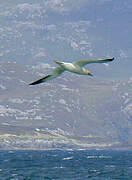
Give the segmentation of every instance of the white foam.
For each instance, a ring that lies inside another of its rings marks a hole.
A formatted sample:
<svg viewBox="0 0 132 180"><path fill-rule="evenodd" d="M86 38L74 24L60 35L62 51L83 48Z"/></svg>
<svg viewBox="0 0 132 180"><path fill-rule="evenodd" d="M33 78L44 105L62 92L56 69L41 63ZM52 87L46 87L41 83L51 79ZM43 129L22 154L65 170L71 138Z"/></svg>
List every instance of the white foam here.
<svg viewBox="0 0 132 180"><path fill-rule="evenodd" d="M62 159L64 160L69 160L73 159L73 156L65 158Z"/></svg>

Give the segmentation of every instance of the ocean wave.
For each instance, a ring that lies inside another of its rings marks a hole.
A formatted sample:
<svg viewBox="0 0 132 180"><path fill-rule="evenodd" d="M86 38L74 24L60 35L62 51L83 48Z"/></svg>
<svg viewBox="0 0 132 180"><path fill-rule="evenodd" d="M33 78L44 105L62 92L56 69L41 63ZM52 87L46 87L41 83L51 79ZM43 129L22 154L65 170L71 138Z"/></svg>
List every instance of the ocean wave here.
<svg viewBox="0 0 132 180"><path fill-rule="evenodd" d="M72 155L71 157L68 157L62 159L64 160L70 160L74 158Z"/></svg>
<svg viewBox="0 0 132 180"><path fill-rule="evenodd" d="M108 157L108 159L113 157L109 156L105 156L101 155L99 156L87 156L88 159L107 159Z"/></svg>

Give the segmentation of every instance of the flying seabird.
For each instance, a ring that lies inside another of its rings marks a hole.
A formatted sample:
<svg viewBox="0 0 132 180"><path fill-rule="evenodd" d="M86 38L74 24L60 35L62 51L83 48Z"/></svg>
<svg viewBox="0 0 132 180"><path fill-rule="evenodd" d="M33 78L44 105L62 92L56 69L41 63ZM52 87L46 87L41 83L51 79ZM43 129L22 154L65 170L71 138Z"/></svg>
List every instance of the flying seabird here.
<svg viewBox="0 0 132 180"><path fill-rule="evenodd" d="M85 65L93 63L105 63L110 62L114 60L114 56L113 58L101 59L95 60L97 59L93 60L82 60L71 63L63 62L61 62L57 60L54 62L60 65L54 69L52 73L40 79L29 84L30 85L34 85L42 83L55 78L59 76L65 71L67 71L81 75L86 75L93 76L89 70L84 68Z"/></svg>

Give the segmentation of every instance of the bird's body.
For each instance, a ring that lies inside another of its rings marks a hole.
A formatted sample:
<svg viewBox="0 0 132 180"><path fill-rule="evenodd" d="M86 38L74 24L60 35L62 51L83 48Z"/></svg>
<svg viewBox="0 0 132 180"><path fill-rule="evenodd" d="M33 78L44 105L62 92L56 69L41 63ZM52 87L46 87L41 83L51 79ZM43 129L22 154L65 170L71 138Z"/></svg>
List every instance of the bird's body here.
<svg viewBox="0 0 132 180"><path fill-rule="evenodd" d="M63 68L64 68L65 71L67 71L78 74L83 75L87 75L86 70L86 69L75 64L71 63L67 63L63 62L59 63L56 61L57 65L58 64Z"/></svg>
<svg viewBox="0 0 132 180"><path fill-rule="evenodd" d="M65 71L67 71L81 75L87 75L92 76L91 72L87 69L84 68L85 65L92 63L106 63L114 60L114 58L107 58L109 59L97 60L81 60L76 62L70 63L65 62L61 62L57 60L55 62L60 65L54 69L52 73L52 74L46 76L34 82L33 82L30 84L28 85L34 85L45 82L49 80L53 79L59 76Z"/></svg>

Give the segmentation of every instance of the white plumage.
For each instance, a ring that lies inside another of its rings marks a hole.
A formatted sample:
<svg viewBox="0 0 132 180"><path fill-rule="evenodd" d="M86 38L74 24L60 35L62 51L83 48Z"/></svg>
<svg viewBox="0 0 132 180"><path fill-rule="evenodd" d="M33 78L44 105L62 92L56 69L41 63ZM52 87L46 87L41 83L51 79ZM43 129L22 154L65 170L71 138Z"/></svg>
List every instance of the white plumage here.
<svg viewBox="0 0 132 180"><path fill-rule="evenodd" d="M91 72L87 69L84 68L85 65L93 63L105 63L110 62L114 60L114 56L113 58L102 59L96 60L81 60L76 62L70 63L65 62L61 62L57 60L55 61L58 65L59 63L59 67L56 67L51 74L48 75L40 79L29 84L30 85L34 85L45 82L49 80L53 79L59 76L65 71L67 71L81 75L87 75L92 76Z"/></svg>

